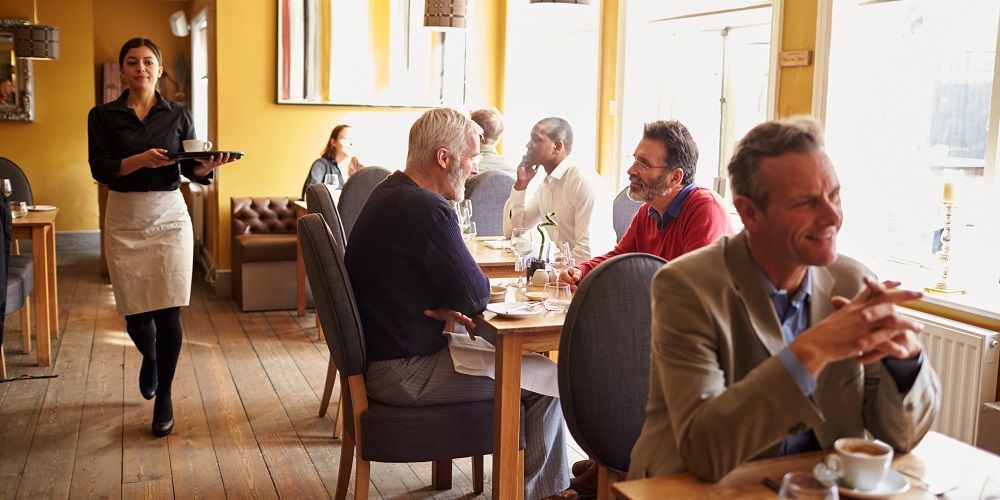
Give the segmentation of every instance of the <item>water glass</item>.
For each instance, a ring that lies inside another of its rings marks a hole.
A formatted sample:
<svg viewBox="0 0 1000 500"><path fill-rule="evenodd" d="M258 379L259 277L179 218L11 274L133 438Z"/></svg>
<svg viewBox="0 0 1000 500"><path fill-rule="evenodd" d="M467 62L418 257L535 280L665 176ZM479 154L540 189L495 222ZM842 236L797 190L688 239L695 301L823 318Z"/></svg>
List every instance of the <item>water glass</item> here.
<svg viewBox="0 0 1000 500"><path fill-rule="evenodd" d="M470 221L469 223L463 226L463 231L462 236L465 241L470 241L474 240L477 234L477 228L475 222Z"/></svg>
<svg viewBox="0 0 1000 500"><path fill-rule="evenodd" d="M13 193L11 179L2 179L0 182L0 189L2 189L2 193L5 198L10 196Z"/></svg>
<svg viewBox="0 0 1000 500"><path fill-rule="evenodd" d="M524 259L532 252L531 233L531 228L516 228L512 230L511 249L516 257L515 262L515 272L525 272L524 263Z"/></svg>
<svg viewBox="0 0 1000 500"><path fill-rule="evenodd" d="M561 275L564 270L575 265L575 261L571 252L571 246L568 242L562 241L546 243L546 247L543 253L543 257L547 262L548 267L556 278Z"/></svg>
<svg viewBox="0 0 1000 500"><path fill-rule="evenodd" d="M336 174L325 174L324 177L323 183L327 185L336 187L339 183L338 179Z"/></svg>
<svg viewBox="0 0 1000 500"><path fill-rule="evenodd" d="M552 282L544 284L543 291L544 298L543 303L546 310L554 312L567 312L571 302L572 296L568 283Z"/></svg>
<svg viewBox="0 0 1000 500"><path fill-rule="evenodd" d="M22 201L14 201L9 203L10 213L11 211L12 218L18 218L25 217L28 213L27 203Z"/></svg>
<svg viewBox="0 0 1000 500"><path fill-rule="evenodd" d="M820 481L814 477L811 472L789 472L783 477L782 484L777 497L778 499L787 500L839 500L839 495L836 486L830 483Z"/></svg>

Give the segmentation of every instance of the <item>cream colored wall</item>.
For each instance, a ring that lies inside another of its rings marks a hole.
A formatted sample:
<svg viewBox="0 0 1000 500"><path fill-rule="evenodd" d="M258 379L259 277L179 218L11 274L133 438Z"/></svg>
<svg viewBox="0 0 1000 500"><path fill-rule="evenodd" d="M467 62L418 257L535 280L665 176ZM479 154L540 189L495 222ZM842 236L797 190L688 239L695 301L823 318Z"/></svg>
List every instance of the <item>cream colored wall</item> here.
<svg viewBox="0 0 1000 500"><path fill-rule="evenodd" d="M91 178L87 158L87 141L86 118L94 100L92 0L75 0L71 2L54 0L37 0L39 23L57 26L60 31L60 59L55 61L34 61L34 94L36 102L36 119L34 123L0 122L0 155L9 158L23 168L32 184L36 203L58 205L61 210L57 223L58 231L97 229L97 189ZM0 18L32 18L32 0L4 0L0 5Z"/></svg>
<svg viewBox="0 0 1000 500"><path fill-rule="evenodd" d="M339 123L351 123L361 162L393 169L403 168L409 127L425 109L329 106L321 105L280 105L276 103L276 11L273 2L245 2L238 0L217 0L216 34L218 129L216 140L219 148L243 150L247 155L242 161L223 167L218 173L218 213L216 221L220 237L214 257L216 269L228 269L230 262L230 197L277 196L298 197L309 166L318 156L333 126ZM469 27L471 65L468 86L470 107L494 106L498 103L497 36L501 31L496 21L502 2L485 1L476 5ZM252 29L255 36L247 36L248 29Z"/></svg>

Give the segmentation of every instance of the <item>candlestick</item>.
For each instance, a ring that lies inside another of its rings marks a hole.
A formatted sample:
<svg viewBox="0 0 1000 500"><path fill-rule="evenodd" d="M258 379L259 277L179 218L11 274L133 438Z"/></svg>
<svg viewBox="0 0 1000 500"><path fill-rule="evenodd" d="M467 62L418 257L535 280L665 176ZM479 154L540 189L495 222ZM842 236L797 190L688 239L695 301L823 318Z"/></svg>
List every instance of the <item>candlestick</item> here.
<svg viewBox="0 0 1000 500"><path fill-rule="evenodd" d="M945 182L943 186L943 202L947 204L954 201L954 186L952 182Z"/></svg>
<svg viewBox="0 0 1000 500"><path fill-rule="evenodd" d="M940 239L941 241L941 249L938 255L938 258L942 266L942 272L937 284L933 287L925 287L924 291L930 293L947 295L954 294L965 294L965 290L953 289L949 288L947 281L949 273L951 232L952 218L954 203L952 202L953 186L949 181L944 184L944 190L945 222Z"/></svg>

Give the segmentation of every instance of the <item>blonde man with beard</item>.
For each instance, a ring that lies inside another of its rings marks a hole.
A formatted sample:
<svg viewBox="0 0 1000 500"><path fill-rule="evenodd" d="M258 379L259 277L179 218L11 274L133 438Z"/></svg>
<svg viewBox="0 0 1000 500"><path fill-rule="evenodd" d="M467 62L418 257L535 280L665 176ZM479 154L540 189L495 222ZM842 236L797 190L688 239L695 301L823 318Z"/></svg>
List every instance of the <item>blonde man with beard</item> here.
<svg viewBox="0 0 1000 500"><path fill-rule="evenodd" d="M653 254L669 260L712 243L720 237L732 233L726 212L718 196L710 190L693 183L698 156L698 148L687 128L679 122L661 120L645 124L643 136L635 150L628 173L630 182L628 196L634 201L643 202L622 238L613 250L564 270L560 278L574 287L594 268L602 262L616 255L639 252Z"/></svg>

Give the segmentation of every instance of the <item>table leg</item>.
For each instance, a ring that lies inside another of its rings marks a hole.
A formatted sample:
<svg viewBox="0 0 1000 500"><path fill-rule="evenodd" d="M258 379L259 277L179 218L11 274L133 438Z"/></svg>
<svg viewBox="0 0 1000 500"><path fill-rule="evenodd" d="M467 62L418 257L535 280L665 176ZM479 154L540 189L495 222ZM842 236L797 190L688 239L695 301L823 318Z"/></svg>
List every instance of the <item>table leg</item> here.
<svg viewBox="0 0 1000 500"><path fill-rule="evenodd" d="M296 240L297 266L296 273L296 288L297 312L300 317L305 316L306 297L305 290L305 275L304 262L300 235L297 233Z"/></svg>
<svg viewBox="0 0 1000 500"><path fill-rule="evenodd" d="M48 269L49 263L46 240L45 226L32 226L32 248L33 270L35 278L34 296L36 321L35 326L37 346L37 365L42 366L50 366L51 348L49 314L49 302Z"/></svg>
<svg viewBox="0 0 1000 500"><path fill-rule="evenodd" d="M521 337L515 334L496 336L496 356L495 360L496 372L494 422L493 499L517 499L523 497L523 464L519 467L520 402L521 354Z"/></svg>
<svg viewBox="0 0 1000 500"><path fill-rule="evenodd" d="M56 250L55 239L55 227L54 223L47 228L48 235L46 240L47 246L46 252L48 256L48 268L50 272L47 274L48 278L49 296L49 313L51 329L51 339L59 339L59 324L57 282Z"/></svg>

